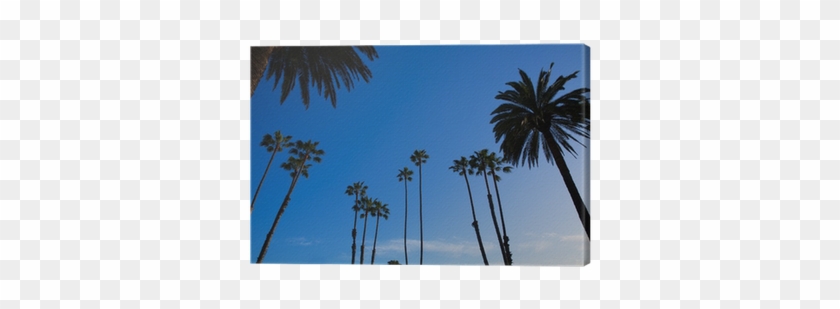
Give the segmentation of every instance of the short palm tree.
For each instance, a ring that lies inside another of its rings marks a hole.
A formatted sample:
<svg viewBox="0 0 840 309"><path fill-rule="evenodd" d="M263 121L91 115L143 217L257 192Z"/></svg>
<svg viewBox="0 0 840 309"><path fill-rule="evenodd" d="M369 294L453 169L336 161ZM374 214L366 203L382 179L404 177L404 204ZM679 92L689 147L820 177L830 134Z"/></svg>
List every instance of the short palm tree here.
<svg viewBox="0 0 840 309"><path fill-rule="evenodd" d="M470 157L469 163L471 168L474 169L477 175L483 175L487 191L487 197L491 214L503 260L505 265L509 265L507 254L499 227L494 206L487 176L488 163L489 157L489 151L485 149L483 150L474 152Z"/></svg>
<svg viewBox="0 0 840 309"><path fill-rule="evenodd" d="M299 83L304 106L308 108L310 99L310 85L317 87L318 95L323 95L327 99L331 100L332 106L336 107L336 88L341 88L341 83L350 91L354 86L354 80L362 79L368 83L372 75L369 68L363 62L357 51L361 53L371 61L379 57L375 48L370 46L288 46L284 47L251 47L251 97L266 73L274 82L274 90L280 83L281 87L280 104L284 102L297 83Z"/></svg>
<svg viewBox="0 0 840 309"><path fill-rule="evenodd" d="M424 264L423 263L423 247L424 243L423 236L423 214L422 191L422 164L426 163L426 162L429 157L425 150L415 150L410 157L411 162L415 163L416 166L418 166L419 184L419 210L420 232L420 265Z"/></svg>
<svg viewBox="0 0 840 309"><path fill-rule="evenodd" d="M401 170L399 170L397 177L400 182L404 182L405 188L405 204L404 235L404 245L405 261L405 265L410 265L408 264L407 243L407 233L408 205L407 182L412 181L413 171L408 168L409 167L405 167Z"/></svg>
<svg viewBox="0 0 840 309"><path fill-rule="evenodd" d="M289 141L292 137L290 136L283 136L280 131L274 131L274 138L269 134L264 135L263 139L260 144L260 146L266 147L267 151L272 153L263 176L257 187L253 197L251 206L250 211L253 212L254 206L261 187L263 183L275 156L277 152L283 151L281 150L288 145Z"/></svg>
<svg viewBox="0 0 840 309"><path fill-rule="evenodd" d="M589 88L580 88L557 97L558 93L564 89L565 83L577 76L577 72L567 76L560 76L551 83L550 78L553 62L548 71L541 70L536 87L524 71L519 70L521 80L505 83L513 89L498 93L495 98L504 102L491 113L496 142L502 141L500 147L505 159L515 165L528 163L529 168L538 164L541 147L544 153L547 161L556 165L573 202L587 236L590 237L590 219L589 212L574 182L564 156L565 152L577 156L571 142L585 146L577 137L590 138Z"/></svg>
<svg viewBox="0 0 840 309"><path fill-rule="evenodd" d="M498 183L502 178L496 173L500 172L505 173L510 173L513 167L506 165L502 158L498 156L493 152L491 152L487 161L487 167L494 181L494 188L496 194L502 228L502 234L508 263L512 266L512 254L510 250L509 238L506 232L506 228L502 205L499 192Z"/></svg>
<svg viewBox="0 0 840 309"><path fill-rule="evenodd" d="M321 158L325 151L317 148L319 142L315 142L309 141L305 142L298 140L289 151L292 156L284 163L280 166L284 169L291 172L292 181L289 189L278 211L271 228L266 237L265 241L256 263L262 263L267 251L275 230L279 221L289 204L290 198L295 186L301 175L308 179L308 169L313 165L308 163L310 160L320 164Z"/></svg>
<svg viewBox="0 0 840 309"><path fill-rule="evenodd" d="M371 265L373 265L375 261L376 247L378 236L378 231L380 220L380 218L385 218L383 219L388 220L390 213L390 209L389 211L388 204L383 203L376 198L373 202L373 208L371 212L372 216L376 217L376 223L374 243L371 255Z"/></svg>
<svg viewBox="0 0 840 309"><path fill-rule="evenodd" d="M474 228L479 246L480 251L485 265L489 265L486 254L481 237L479 229L479 225L476 216L475 211L474 204L468 179L467 174L472 175L475 173L469 166L469 162L467 158L462 156L459 160L453 160L453 165L449 168L455 172L459 175L464 176L467 186L472 214L473 220L472 224L471 224Z"/></svg>
<svg viewBox="0 0 840 309"><path fill-rule="evenodd" d="M361 247L360 258L360 264L364 264L364 260L366 233L366 229L369 216L370 217L373 210L373 201L370 197L364 196L361 200L361 204L360 208L362 212L360 217L365 219L363 229L363 239Z"/></svg>
<svg viewBox="0 0 840 309"><path fill-rule="evenodd" d="M351 185L347 186L345 193L346 194L351 196L355 195L355 202L352 208L354 212L354 225L352 231L353 242L351 247L352 253L351 264L355 264L356 250L357 223L358 213L361 209L360 204L360 196L364 197L368 188L363 181L359 181L361 182L356 182Z"/></svg>

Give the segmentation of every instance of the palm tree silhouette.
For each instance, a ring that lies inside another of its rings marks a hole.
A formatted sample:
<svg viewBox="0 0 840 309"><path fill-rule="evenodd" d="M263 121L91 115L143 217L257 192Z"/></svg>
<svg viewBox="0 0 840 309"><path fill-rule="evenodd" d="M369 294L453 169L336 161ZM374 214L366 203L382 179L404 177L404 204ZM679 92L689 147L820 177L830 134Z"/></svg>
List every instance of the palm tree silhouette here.
<svg viewBox="0 0 840 309"><path fill-rule="evenodd" d="M399 170L397 177L400 182L404 182L405 188L405 209L404 232L404 245L405 261L405 265L409 265L408 259L407 248L407 229L408 207L407 182L412 181L413 171L408 168L409 167L405 167L401 170Z"/></svg>
<svg viewBox="0 0 840 309"><path fill-rule="evenodd" d="M364 221L363 234L363 239L361 247L360 258L360 264L364 264L364 259L366 234L366 230L368 218L373 210L373 201L370 197L364 196L361 200L361 209L362 213L360 217L365 219Z"/></svg>
<svg viewBox="0 0 840 309"><path fill-rule="evenodd" d="M378 236L378 230L379 226L380 218L385 218L383 219L388 220L390 213L390 209L389 211L388 204L383 203L376 198L373 202L373 208L370 214L376 217L376 223L374 243L371 255L371 265L373 265L375 261L376 247Z"/></svg>
<svg viewBox="0 0 840 309"><path fill-rule="evenodd" d="M423 236L423 214L422 191L422 164L426 163L426 162L429 157L425 150L415 150L411 156L410 155L410 160L418 166L419 184L419 209L420 231L420 265L424 264L423 263L423 247L424 243Z"/></svg>
<svg viewBox="0 0 840 309"><path fill-rule="evenodd" d="M256 47L251 47L251 97L266 73L274 83L274 90L280 83L281 87L280 104L284 102L297 83L299 83L304 106L308 108L310 100L310 85L317 87L318 94L330 100L334 109L336 105L336 88L341 88L341 83L350 91L354 86L354 80L362 79L368 83L372 75L370 71L356 51L360 52L371 61L379 56L373 46L320 46L304 47L300 46L274 47Z"/></svg>
<svg viewBox="0 0 840 309"><path fill-rule="evenodd" d="M474 205L470 187L468 179L467 174L472 175L475 173L469 166L469 162L467 158L462 156L459 160L453 160L453 165L449 168L455 172L459 175L464 176L467 186L472 214L474 220L471 225L474 227L481 254L485 265L489 265L486 254L481 237L479 229L479 225L476 217Z"/></svg>
<svg viewBox="0 0 840 309"><path fill-rule="evenodd" d="M351 185L347 186L345 193L346 194L351 196L355 195L355 202L352 208L354 212L354 224L352 232L353 242L351 247L352 249L352 253L351 264L355 264L356 250L357 223L358 213L361 210L359 196L365 196L368 186L364 185L364 181L359 181L361 182L356 182Z"/></svg>
<svg viewBox="0 0 840 309"><path fill-rule="evenodd" d="M310 160L320 164L321 158L325 151L316 148L320 142L315 142L309 141L305 142L298 140L289 151L292 156L284 163L280 166L284 169L291 172L292 181L289 189L280 208L279 209L271 228L266 237L265 241L258 258L257 263L262 263L267 251L275 230L280 219L288 206L294 188L301 175L308 179L308 170L313 164L306 164Z"/></svg>
<svg viewBox="0 0 840 309"><path fill-rule="evenodd" d="M503 259L505 265L509 265L505 248L502 238L497 219L487 176L488 163L489 157L489 151L485 149L483 150L474 152L470 157L469 163L471 168L475 170L477 175L483 175L487 191L487 197L492 218Z"/></svg>
<svg viewBox="0 0 840 309"><path fill-rule="evenodd" d="M502 158L498 156L492 151L487 159L487 167L494 181L494 185L499 211L500 219L502 226L502 233L505 250L507 257L508 265L512 265L512 254L510 250L509 238L506 232L506 228L502 205L500 198L498 184L497 184L501 179L501 177L497 175L497 172L510 173L513 167L506 165Z"/></svg>
<svg viewBox="0 0 840 309"><path fill-rule="evenodd" d="M543 149L546 159L550 163L555 163L568 190L587 236L590 237L590 219L589 212L573 180L564 156L565 151L576 157L576 151L572 148L571 140L585 147L577 137L589 138L590 125L588 88L580 88L567 93L555 99L558 93L563 89L566 82L578 76L576 71L568 76L560 76L553 82L549 82L553 62L547 72L541 69L536 88L526 73L519 69L521 80L505 83L513 89L498 93L495 98L504 102L491 113L496 142L502 141L500 148L506 160L515 165L527 163L529 168L538 164L540 148Z"/></svg>
<svg viewBox="0 0 840 309"><path fill-rule="evenodd" d="M253 197L251 206L249 211L253 212L254 206L261 187L263 183L275 156L277 152L283 151L281 150L288 145L289 141L292 137L290 136L283 136L280 131L274 131L274 138L270 134L266 134L260 144L260 146L266 147L267 151L272 153L263 176L257 187Z"/></svg>

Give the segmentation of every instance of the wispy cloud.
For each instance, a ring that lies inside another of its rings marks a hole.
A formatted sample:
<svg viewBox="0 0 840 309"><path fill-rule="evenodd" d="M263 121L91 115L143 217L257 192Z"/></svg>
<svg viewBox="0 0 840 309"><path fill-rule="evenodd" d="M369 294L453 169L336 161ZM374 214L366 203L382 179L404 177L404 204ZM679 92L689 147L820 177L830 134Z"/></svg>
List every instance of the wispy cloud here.
<svg viewBox="0 0 840 309"><path fill-rule="evenodd" d="M568 243L582 243L586 238L582 235L562 235L558 233L550 232L537 234L533 233L527 233L525 238L528 240L518 245L527 250L537 252L542 252L555 249L559 247L564 247L568 246Z"/></svg>
<svg viewBox="0 0 840 309"><path fill-rule="evenodd" d="M544 233L527 233L522 237L511 239L511 247L515 264L522 265L579 265L583 259L583 245L586 238L582 235L567 235L551 232ZM441 254L450 258L456 258L478 256L477 244L474 240L458 239L438 240L425 240L423 250L427 253L434 253ZM384 253L402 253L404 249L403 239L390 239L386 241L380 241L377 245L377 251ZM495 256L498 248L493 241L485 241L484 246L488 256ZM420 242L416 239L410 239L407 241L410 254L417 252Z"/></svg>
<svg viewBox="0 0 840 309"><path fill-rule="evenodd" d="M423 244L425 252L432 252L444 254L456 257L460 257L464 255L474 255L476 252L476 245L475 241L471 242L459 240L446 241L440 240L425 240ZM402 239L392 239L383 243L377 244L377 251L384 252L404 252L404 244ZM415 239L408 239L407 244L409 248L409 252L415 251L420 245L420 241ZM486 249L494 247L485 244Z"/></svg>
<svg viewBox="0 0 840 309"><path fill-rule="evenodd" d="M299 246L310 246L314 244L318 244L321 242L318 240L307 239L306 237L292 237L290 238L286 238L285 241L287 244Z"/></svg>

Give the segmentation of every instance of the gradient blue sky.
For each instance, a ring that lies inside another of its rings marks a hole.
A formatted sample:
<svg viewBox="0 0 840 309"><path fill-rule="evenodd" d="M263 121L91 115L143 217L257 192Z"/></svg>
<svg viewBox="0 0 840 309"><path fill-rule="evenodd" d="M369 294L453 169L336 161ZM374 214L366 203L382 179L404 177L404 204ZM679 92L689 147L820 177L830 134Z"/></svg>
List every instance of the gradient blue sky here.
<svg viewBox="0 0 840 309"><path fill-rule="evenodd" d="M359 180L369 186L368 195L387 203L391 211L390 220L381 220L375 264L385 264L394 258L404 264L403 233L406 188L396 177L398 170L406 166L415 171L414 180L408 184L409 220L408 224L409 264L419 263L418 171L408 158L415 149L425 149L430 157L423 168L424 264L451 265L483 265L471 221L470 205L464 178L448 169L454 160L485 148L498 153L499 149L493 134L490 113L502 102L493 98L498 92L510 89L504 83L520 80L518 69L523 69L533 80L554 61L552 78L581 70L579 77L566 84L567 91L589 86L588 50L582 45L486 45L478 46L376 46L379 58L366 62L373 75L371 82L358 81L352 91L338 90L336 109L313 89L310 107L305 110L297 88L281 106L278 91L272 90L273 83L263 80L252 99L251 119L252 197L271 154L258 145L264 135L278 130L297 139L318 141L325 152L322 163L312 165L309 178L301 178L295 188L289 205L279 223L264 262L303 264L350 264L354 198L344 193L347 186ZM556 166L549 164L541 153L539 167L520 166L504 176L499 184L514 265L581 265L583 260L584 232ZM252 262L256 260L271 224L291 182L289 173L279 167L289 156L286 151L277 154L256 202L251 224ZM486 197L487 192L482 177L470 176L470 183L485 250L491 265L503 265ZM584 175L585 156L582 148L578 146L579 158L566 157L581 193L588 195L589 182ZM375 219L368 222L365 262L369 263L374 234ZM357 245L361 246L364 219L359 219Z"/></svg>

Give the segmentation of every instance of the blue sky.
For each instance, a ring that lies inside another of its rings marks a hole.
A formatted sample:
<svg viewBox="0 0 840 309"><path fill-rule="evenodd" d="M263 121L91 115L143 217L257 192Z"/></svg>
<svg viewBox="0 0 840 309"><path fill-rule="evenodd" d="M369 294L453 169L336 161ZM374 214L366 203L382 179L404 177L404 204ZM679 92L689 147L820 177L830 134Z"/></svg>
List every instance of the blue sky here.
<svg viewBox="0 0 840 309"><path fill-rule="evenodd" d="M318 141L325 152L322 163L313 163L309 178L301 178L293 191L290 204L279 223L264 262L303 264L350 264L354 198L344 193L347 186L361 180L369 186L368 195L389 204L390 220L381 219L377 246L376 265L395 259L404 264L403 227L405 208L405 185L396 178L398 170L407 167L414 170L414 180L408 183L408 239L410 265L419 263L418 170L408 158L415 149L425 149L430 157L423 168L424 264L449 265L483 265L473 227L465 179L448 169L454 160L485 148L498 153L499 149L493 134L490 113L502 102L493 98L498 92L510 89L504 83L520 80L518 69L523 69L533 80L554 61L552 78L581 70L579 77L566 84L566 91L588 86L588 52L580 45L528 45L484 46L376 46L380 58L366 62L373 76L369 83L358 81L350 93L344 88L337 91L337 107L333 108L328 100L318 96L313 87L309 110L305 109L297 87L280 106L279 90L273 91L271 82L261 82L252 99L251 119L252 197L271 154L258 145L264 135L278 130L297 139ZM584 232L556 166L549 164L541 152L539 167L520 166L502 177L499 187L514 265L578 265L582 263ZM275 215L291 183L290 173L279 167L290 155L285 151L277 154L257 199L251 225L252 262L256 260ZM491 265L503 264L486 197L487 191L482 177L470 175L469 179L486 254ZM585 183L583 148L578 146L579 158L566 157L579 190L588 195L588 179ZM374 237L375 220L368 221L365 262L369 264ZM357 246L361 245L364 219L359 219Z"/></svg>

